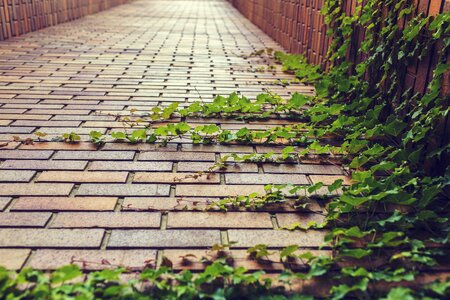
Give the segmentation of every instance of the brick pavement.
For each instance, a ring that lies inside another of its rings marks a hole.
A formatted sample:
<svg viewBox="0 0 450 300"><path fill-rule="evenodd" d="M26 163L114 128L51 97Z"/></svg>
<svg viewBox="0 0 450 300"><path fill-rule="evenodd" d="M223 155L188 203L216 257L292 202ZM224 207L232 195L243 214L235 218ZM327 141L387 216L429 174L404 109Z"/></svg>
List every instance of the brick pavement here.
<svg viewBox="0 0 450 300"><path fill-rule="evenodd" d="M119 115L144 113L153 107L175 102L211 101L215 95L227 95L235 91L252 98L267 89L287 98L294 90L311 95L312 88L299 85L283 87L273 82L291 77L280 72L255 72L254 68L267 62L245 56L256 50L268 48L280 49L278 45L243 17L224 0L176 0L172 1L140 0L68 23L0 42L0 215L0 264L13 269L30 266L42 269L51 269L74 261L89 270L110 267L104 262L138 268L159 263L164 255L172 260L175 268L203 268L201 263L185 264L179 256L194 252L199 258L214 244L236 242L231 246L238 264L254 269L280 270L280 264L260 265L248 258L244 250L261 242L277 248L297 243L308 249L317 249L322 242L324 231L293 232L276 230L289 224L321 220L322 203L312 200L309 207L313 212L295 213L290 205L269 206L257 212L235 212L202 211L210 202L227 196L263 192L263 185L271 183L309 184L320 180L331 182L344 175L338 166L297 163L279 165L255 163L237 164L209 178L177 180L195 172L207 170L223 153L263 153L275 149L256 145L214 146L195 146L186 141L174 142L164 147L142 144L136 145L113 143L98 146L85 142L91 129L106 133L123 126ZM45 132L47 139L73 131L80 135L83 142L71 144L56 142L36 142L30 145L13 140L37 137L34 132ZM186 121L220 124L229 129L238 129L244 126L254 129L264 129L285 121L250 122L210 119L199 120L190 119Z"/></svg>

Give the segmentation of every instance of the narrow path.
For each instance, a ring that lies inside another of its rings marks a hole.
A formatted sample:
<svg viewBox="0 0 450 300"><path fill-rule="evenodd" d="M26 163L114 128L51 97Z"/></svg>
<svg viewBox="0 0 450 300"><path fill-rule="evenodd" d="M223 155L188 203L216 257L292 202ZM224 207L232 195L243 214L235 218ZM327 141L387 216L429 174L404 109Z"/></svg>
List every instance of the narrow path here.
<svg viewBox="0 0 450 300"><path fill-rule="evenodd" d="M305 223L320 218L320 214L308 213L299 214L288 208L267 209L256 212L206 212L200 211L208 202L223 197L263 191L263 185L271 183L288 183L305 184L320 181L327 175L331 181L342 174L340 168L331 165L295 164L276 165L249 163L237 165L211 177L179 181L180 177L205 170L225 153L262 153L280 149L254 145L224 146L194 146L188 141L176 141L163 148L148 144L108 143L98 148L87 141L74 144L55 142L25 143L27 138L36 138L35 132L45 133L47 140L74 131L85 141L92 129L105 133L124 128L119 116L147 112L153 107L177 102L210 101L216 96L238 92L251 98L267 89L286 98L294 91L312 94L311 88L298 85L284 87L273 83L278 80L293 78L280 72L261 72L255 68L267 63L258 58L245 58L253 52L265 48L281 49L277 44L243 17L224 0L179 0L175 1L141 0L68 23L49 28L0 43L0 140L3 145L0 154L0 264L15 269L27 266L44 269L52 269L71 262L79 262L86 269L104 268L109 264L140 268L147 264L153 265L165 255L173 262L175 268L203 268L201 263L185 264L179 256L191 253L200 259L213 244L234 242L233 251L237 264L253 269L263 268L277 270L283 266L276 264L262 266L248 259L245 249L256 244L266 244L275 248L295 244L315 249L323 242L322 231L295 232L274 230L296 222ZM244 126L254 129L264 129L284 122L279 120L246 124L242 121L205 119L187 121L220 124L227 129L238 129ZM309 209L320 212L324 207L313 201Z"/></svg>

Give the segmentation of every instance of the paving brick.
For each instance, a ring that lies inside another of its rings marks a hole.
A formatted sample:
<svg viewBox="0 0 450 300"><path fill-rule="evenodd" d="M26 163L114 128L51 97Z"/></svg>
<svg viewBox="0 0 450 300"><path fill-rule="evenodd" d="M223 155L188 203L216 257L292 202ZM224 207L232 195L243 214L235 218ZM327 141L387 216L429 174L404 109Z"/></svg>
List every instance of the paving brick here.
<svg viewBox="0 0 450 300"><path fill-rule="evenodd" d="M350 177L344 176L334 176L326 175L328 176L322 175L311 175L308 177L310 177L313 183L323 182L325 185L329 185L333 184L336 180L342 179L344 185L351 185L352 183L352 181Z"/></svg>
<svg viewBox="0 0 450 300"><path fill-rule="evenodd" d="M65 248L69 247L76 248L99 248L105 231L101 229L0 229L0 247L18 247Z"/></svg>
<svg viewBox="0 0 450 300"><path fill-rule="evenodd" d="M69 128L73 127L77 127L82 123L79 121L49 121L29 120L17 120L12 123L11 126L27 126L48 127L64 127ZM20 115L23 116L29 116L27 115Z"/></svg>
<svg viewBox="0 0 450 300"><path fill-rule="evenodd" d="M252 247L258 244L265 244L271 247L285 247L291 245L300 245L303 247L318 247L323 243L326 231L313 230L303 231L273 230L228 230L228 234L230 242L238 242L232 246L235 248L243 248Z"/></svg>
<svg viewBox="0 0 450 300"><path fill-rule="evenodd" d="M87 166L88 162L86 161L47 161L41 160L43 161L33 160L8 160L0 164L0 169L26 170L83 170Z"/></svg>
<svg viewBox="0 0 450 300"><path fill-rule="evenodd" d="M102 228L159 228L161 221L161 214L156 212L75 212L67 213L61 212L63 213L58 213L54 221L50 224L50 228L93 228L97 227Z"/></svg>
<svg viewBox="0 0 450 300"><path fill-rule="evenodd" d="M176 152L177 150L177 145L175 144L169 144L165 146L161 144L141 144L143 143L134 144L123 142L108 142L103 145L102 150L110 150L133 151L151 151L162 152L160 151L168 152L168 151L172 152Z"/></svg>
<svg viewBox="0 0 450 300"><path fill-rule="evenodd" d="M107 248L140 248L144 247L165 248L188 248L186 247L203 248L210 247L215 244L220 244L220 230L112 230L111 236L108 243Z"/></svg>
<svg viewBox="0 0 450 300"><path fill-rule="evenodd" d="M227 184L287 184L291 184L306 185L310 183L308 181L305 175L301 175L274 174L225 174L225 180Z"/></svg>
<svg viewBox="0 0 450 300"><path fill-rule="evenodd" d="M98 148L95 144L87 142L72 143L56 142L35 142L31 144L22 144L19 149L38 150L73 150L71 151L78 150L94 150Z"/></svg>
<svg viewBox="0 0 450 300"><path fill-rule="evenodd" d="M258 165L251 163L247 163L237 164L231 163L226 165L228 166L223 169L215 169L214 171L218 173L241 173L239 172L246 173L258 173ZM208 162L179 162L177 170L180 172L202 172L206 171L212 167L214 163Z"/></svg>
<svg viewBox="0 0 450 300"><path fill-rule="evenodd" d="M59 151L52 157L56 160L132 160L135 154L134 152L126 151Z"/></svg>
<svg viewBox="0 0 450 300"><path fill-rule="evenodd" d="M13 211L113 211L119 198L113 197L42 197L20 197L15 202L11 209Z"/></svg>
<svg viewBox="0 0 450 300"><path fill-rule="evenodd" d="M33 177L36 172L34 171L27 171L7 170L4 170L0 171L0 182L30 182L32 177Z"/></svg>
<svg viewBox="0 0 450 300"><path fill-rule="evenodd" d="M10 197L0 197L0 211L3 211L10 202L13 199Z"/></svg>
<svg viewBox="0 0 450 300"><path fill-rule="evenodd" d="M264 185L257 186L241 185L177 185L176 190L176 196L181 196L204 197L230 197L242 195L247 195L257 192L255 193L265 194Z"/></svg>
<svg viewBox="0 0 450 300"><path fill-rule="evenodd" d="M271 228L273 227L269 213L245 212L229 212L225 213L219 212L169 212L167 228L171 228Z"/></svg>
<svg viewBox="0 0 450 300"><path fill-rule="evenodd" d="M73 184L38 184L18 183L13 184L0 184L0 196L64 196L69 195L73 187Z"/></svg>
<svg viewBox="0 0 450 300"><path fill-rule="evenodd" d="M64 265L75 264L79 266L82 270L91 271L106 269L114 269L118 267L123 267L129 270L141 270L147 267L154 265L156 260L156 250L65 250L39 249L34 254L27 266L35 269L46 270L54 270Z"/></svg>
<svg viewBox="0 0 450 300"><path fill-rule="evenodd" d="M90 172L68 171L46 171L40 174L36 180L38 182L62 182L85 183L125 183L128 176L128 172Z"/></svg>
<svg viewBox="0 0 450 300"><path fill-rule="evenodd" d="M298 174L311 174L332 175L339 175L343 174L342 168L332 165L305 164L264 164L263 167L265 173L275 173Z"/></svg>
<svg viewBox="0 0 450 300"><path fill-rule="evenodd" d="M205 174L201 175L194 173L153 173L147 172L145 173L136 173L134 177L133 182L144 183L174 183L178 184L197 183L220 183L220 178L218 174Z"/></svg>
<svg viewBox="0 0 450 300"><path fill-rule="evenodd" d="M314 222L318 224L322 224L325 220L325 217L321 214L314 213L310 212L304 212L300 213L290 213L276 214L276 218L279 226L283 228L290 228L293 226L299 225L303 227L306 227L310 222Z"/></svg>
<svg viewBox="0 0 450 300"><path fill-rule="evenodd" d="M170 187L169 185L157 184L91 184L81 184L81 185L77 193L78 196L169 196Z"/></svg>
<svg viewBox="0 0 450 300"><path fill-rule="evenodd" d="M183 144L182 149L182 151L201 152L208 152L219 153L223 152L234 153L253 153L253 147L251 146L239 145L226 145L228 146L220 145L199 145L187 144Z"/></svg>
<svg viewBox="0 0 450 300"><path fill-rule="evenodd" d="M0 227L44 227L51 216L51 213L16 213L6 212L4 213L0 213Z"/></svg>
<svg viewBox="0 0 450 300"><path fill-rule="evenodd" d="M215 153L207 153L185 152L146 152L140 154L138 160L147 161L206 161L215 162Z"/></svg>
<svg viewBox="0 0 450 300"><path fill-rule="evenodd" d="M173 163L171 162L138 162L134 161L130 162L124 161L115 161L112 164L111 161L95 161L89 166L89 170L96 171L171 171Z"/></svg>
<svg viewBox="0 0 450 300"><path fill-rule="evenodd" d="M0 249L0 266L2 266L9 270L17 270L21 269L31 252L31 250L27 249Z"/></svg>
<svg viewBox="0 0 450 300"><path fill-rule="evenodd" d="M18 150L0 150L0 159L43 159L41 160L49 159L50 157L53 153L53 151L40 151Z"/></svg>

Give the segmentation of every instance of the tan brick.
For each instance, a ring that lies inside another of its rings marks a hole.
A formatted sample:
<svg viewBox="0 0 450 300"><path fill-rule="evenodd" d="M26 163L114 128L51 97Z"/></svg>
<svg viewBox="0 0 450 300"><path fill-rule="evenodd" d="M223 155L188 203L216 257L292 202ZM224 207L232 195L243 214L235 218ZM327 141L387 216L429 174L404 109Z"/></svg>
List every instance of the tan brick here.
<svg viewBox="0 0 450 300"><path fill-rule="evenodd" d="M21 169L28 170L83 170L87 166L88 162L86 161L47 161L41 160L43 161L33 160L8 160L0 164L0 169L12 169L17 170Z"/></svg>
<svg viewBox="0 0 450 300"><path fill-rule="evenodd" d="M47 127L64 127L68 128L73 127L77 127L82 123L78 121L50 121L30 120L20 120L23 119L19 117L17 121L15 121L10 125L13 126L26 126ZM32 116L30 115L20 115L23 116ZM44 115L39 115L44 117L46 116Z"/></svg>
<svg viewBox="0 0 450 300"><path fill-rule="evenodd" d="M62 196L69 195L73 187L73 184L38 184L18 183L13 184L0 184L0 196Z"/></svg>
<svg viewBox="0 0 450 300"><path fill-rule="evenodd" d="M323 243L326 231L318 230L298 231L276 230L229 230L228 233L230 242L238 242L232 246L235 248L243 248L252 247L259 244L265 244L271 247L285 247L291 245L300 245L303 247L318 247Z"/></svg>
<svg viewBox="0 0 450 300"><path fill-rule="evenodd" d="M273 228L270 215L268 213L246 212L229 212L225 213L219 212L169 212L167 228Z"/></svg>
<svg viewBox="0 0 450 300"><path fill-rule="evenodd" d="M82 184L77 192L77 196L169 196L170 186L171 185L157 184L93 184Z"/></svg>
<svg viewBox="0 0 450 300"><path fill-rule="evenodd" d="M182 149L182 151L203 152L210 152L219 153L223 152L234 153L252 153L253 151L253 147L251 146L239 145L229 145L225 146L223 145L199 145L187 144L183 144Z"/></svg>
<svg viewBox="0 0 450 300"><path fill-rule="evenodd" d="M34 171L28 171L8 170L3 170L1 171L0 172L0 182L30 182L32 178L36 172Z"/></svg>
<svg viewBox="0 0 450 300"><path fill-rule="evenodd" d="M51 216L51 213L17 213L5 212L0 214L0 227L44 227Z"/></svg>
<svg viewBox="0 0 450 300"><path fill-rule="evenodd" d="M230 197L242 195L248 195L254 193L265 194L264 185L257 186L241 185L177 185L176 190L176 196L185 196L200 197L204 196L209 197Z"/></svg>
<svg viewBox="0 0 450 300"><path fill-rule="evenodd" d="M215 153L207 153L185 152L146 152L140 154L138 160L147 161L208 161L215 162Z"/></svg>
<svg viewBox="0 0 450 300"><path fill-rule="evenodd" d="M303 212L299 213L290 213L276 214L276 218L279 226L285 228L289 228L296 225L299 225L303 227L307 226L309 222L314 222L318 224L322 224L325 220L325 216L324 216L320 214L310 212Z"/></svg>
<svg viewBox="0 0 450 300"><path fill-rule="evenodd" d="M163 254L165 258L169 260L172 264L172 268L177 271L182 270L203 270L209 265L208 262L216 260L219 256L216 252L208 250L188 249L181 249L183 250L175 249L166 249Z"/></svg>
<svg viewBox="0 0 450 300"><path fill-rule="evenodd" d="M99 248L105 231L101 229L0 229L0 247L46 247L65 248L69 247L78 248Z"/></svg>
<svg viewBox="0 0 450 300"><path fill-rule="evenodd" d="M80 212L66 213L62 212L57 214L56 219L50 224L50 228L87 228L91 227L93 228L97 227L102 228L160 228L161 214L156 212L86 212L84 213Z"/></svg>
<svg viewBox="0 0 450 300"><path fill-rule="evenodd" d="M153 173L147 172L145 173L136 173L134 177L133 182L144 183L174 183L178 184L195 183L220 183L220 178L218 174L204 174L200 175L196 173Z"/></svg>
<svg viewBox="0 0 450 300"><path fill-rule="evenodd" d="M346 176L342 176L322 175L311 175L308 177L310 177L313 183L323 182L325 185L329 185L333 184L336 180L342 179L344 181L343 184L346 185L351 185L352 183L352 181L350 177Z"/></svg>
<svg viewBox="0 0 450 300"><path fill-rule="evenodd" d="M98 148L95 144L87 142L72 143L56 142L35 142L32 144L22 144L19 149L38 150L73 150L71 151L78 150L94 150Z"/></svg>
<svg viewBox="0 0 450 300"><path fill-rule="evenodd" d="M220 169L215 168L214 171L218 173L258 173L258 165L251 163L246 163L238 164L230 163L226 165L226 168ZM211 162L179 162L177 170L180 172L202 172L209 170L215 164Z"/></svg>
<svg viewBox="0 0 450 300"><path fill-rule="evenodd" d="M139 198L128 197L124 199L122 206L122 210L154 210L158 211L181 210L202 210L206 208L209 204L220 199L216 198L175 198L161 197Z"/></svg>
<svg viewBox="0 0 450 300"><path fill-rule="evenodd" d="M85 183L125 183L128 176L128 172L89 172L67 171L46 171L39 175L36 181L39 182L62 182Z"/></svg>
<svg viewBox="0 0 450 300"><path fill-rule="evenodd" d="M152 151L159 152L163 151L165 152L169 151L172 152L176 152L177 150L177 145L175 144L169 144L165 146L161 144L144 144L140 143L134 144L123 142L108 142L103 145L102 150L112 150L131 151L129 150L136 151Z"/></svg>
<svg viewBox="0 0 450 300"><path fill-rule="evenodd" d="M0 211L3 211L10 202L13 199L10 197L0 197Z"/></svg>
<svg viewBox="0 0 450 300"><path fill-rule="evenodd" d="M227 184L265 184L263 185L270 184L294 184L305 185L309 184L308 180L307 180L306 176L302 175L268 174L250 174L252 175L244 174L225 174L225 180Z"/></svg>
<svg viewBox="0 0 450 300"><path fill-rule="evenodd" d="M0 126L7 126L13 122L11 121L15 119L11 118L11 120L3 120L5 119L0 120ZM2 117L3 119L3 116Z"/></svg>
<svg viewBox="0 0 450 300"><path fill-rule="evenodd" d="M135 154L134 152L128 151L58 151L53 158L57 160L132 160Z"/></svg>
<svg viewBox="0 0 450 300"><path fill-rule="evenodd" d="M114 197L80 197L74 198L70 197L21 197L15 201L15 202L11 209L13 211L113 211L116 205L118 198Z"/></svg>
<svg viewBox="0 0 450 300"><path fill-rule="evenodd" d="M53 153L53 151L40 151L20 150L0 150L0 159L48 159Z"/></svg>
<svg viewBox="0 0 450 300"><path fill-rule="evenodd" d="M172 171L172 162L145 162L129 161L131 162L125 161L115 161L112 164L111 161L95 161L90 165L89 170L103 171Z"/></svg>
<svg viewBox="0 0 450 300"><path fill-rule="evenodd" d="M275 173L298 174L308 174L335 175L339 175L343 174L342 168L338 166L330 165L306 164L264 164L263 167L265 173Z"/></svg>
<svg viewBox="0 0 450 300"><path fill-rule="evenodd" d="M220 244L220 230L112 230L111 236L107 248L124 248L147 247L166 247L175 248L198 247L210 247L215 244Z"/></svg>
<svg viewBox="0 0 450 300"><path fill-rule="evenodd" d="M35 269L46 270L53 270L65 265L72 264L76 264L83 270L92 271L106 269L114 269L118 267L123 267L129 270L141 270L155 264L156 256L156 250L62 250L38 249L32 257L27 266Z"/></svg>
<svg viewBox="0 0 450 300"><path fill-rule="evenodd" d="M21 269L25 262L31 252L31 250L27 249L0 249L0 266L4 267L9 270L17 270Z"/></svg>

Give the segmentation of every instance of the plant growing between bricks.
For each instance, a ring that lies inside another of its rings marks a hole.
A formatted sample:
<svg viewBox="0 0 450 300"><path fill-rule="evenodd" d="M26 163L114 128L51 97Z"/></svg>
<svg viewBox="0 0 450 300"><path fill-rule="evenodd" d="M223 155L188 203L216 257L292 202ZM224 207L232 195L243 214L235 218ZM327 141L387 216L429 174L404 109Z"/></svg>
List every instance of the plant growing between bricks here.
<svg viewBox="0 0 450 300"><path fill-rule="evenodd" d="M137 120L123 119L130 129L114 132L107 136L95 131L90 133L91 142L102 143L109 139L134 143L167 143L178 138L189 138L196 144L252 144L285 145L282 153L227 155L209 169L194 176L206 176L234 162L277 162L310 159L314 157L340 161L349 168L352 181L351 186L344 186L342 180L327 186L320 182L311 186L289 185L267 185L265 194L253 194L227 198L211 204L208 208L225 210L238 207L253 209L297 199L294 205L299 209L305 208L298 194L310 195L325 187L328 192L336 195L327 199L325 223L293 224L285 230L329 229L323 246L332 250L332 256L316 256L309 252L300 254L298 245L289 246L278 253L281 263L300 259L309 266L305 273L287 269L278 279L285 282L326 278L331 280L330 298L337 299L352 297L363 299L436 299L449 297L450 279L439 280L411 289L407 283L417 280L424 269L432 269L445 261L450 229L448 208L449 168L435 170L428 168L430 161L437 165L443 162L449 151L448 145L432 150L428 146L431 139L439 139L440 122L448 116L448 99L440 95L443 74L449 70L448 57L450 42L450 13L440 14L434 18L421 16L411 17L414 10L412 0L390 1L370 0L363 6L359 1L354 15L348 16L343 12L340 1L327 0L323 10L333 42L328 53L328 67L310 65L303 56L260 50L255 56L273 55L285 72L295 73L299 81L314 85L317 96L310 97L295 93L287 100L271 93L260 94L255 102L234 93L228 97L218 97L211 103L198 102L182 107L176 103L164 108L157 107ZM177 274L165 267L144 271L138 280L121 284L118 275L126 270L122 269L92 273L82 283L66 283L82 274L75 266L67 266L57 271L48 278L38 271L24 270L16 277L4 270L0 272L0 296L53 298L78 295L87 299L94 297L136 298L145 295L162 298L232 298L242 294L255 298L263 294L268 299L285 299L289 291L275 289L275 284L258 273L246 273L244 269L231 267L229 260L221 259L210 264L203 272L196 274L187 271ZM439 43L443 46L426 95L401 90L402 72L415 57L423 57ZM258 131L243 128L237 131L225 130L214 124L193 126L184 121L157 125L176 117L215 117L251 120L273 117L299 121L296 125L280 126ZM356 65L347 60L346 55L357 27L366 27L366 37L358 51L368 58ZM256 259L264 259L273 252L265 245L256 245L248 251ZM75 133L66 133L61 140L72 142L80 140ZM408 18L404 29L398 26L397 19ZM19 286L30 282L35 288L24 291ZM292 299L313 299L308 294ZM372 264L378 259L384 260L382 265ZM144 128L132 128L146 123L151 124ZM138 288L141 283L149 288Z"/></svg>

